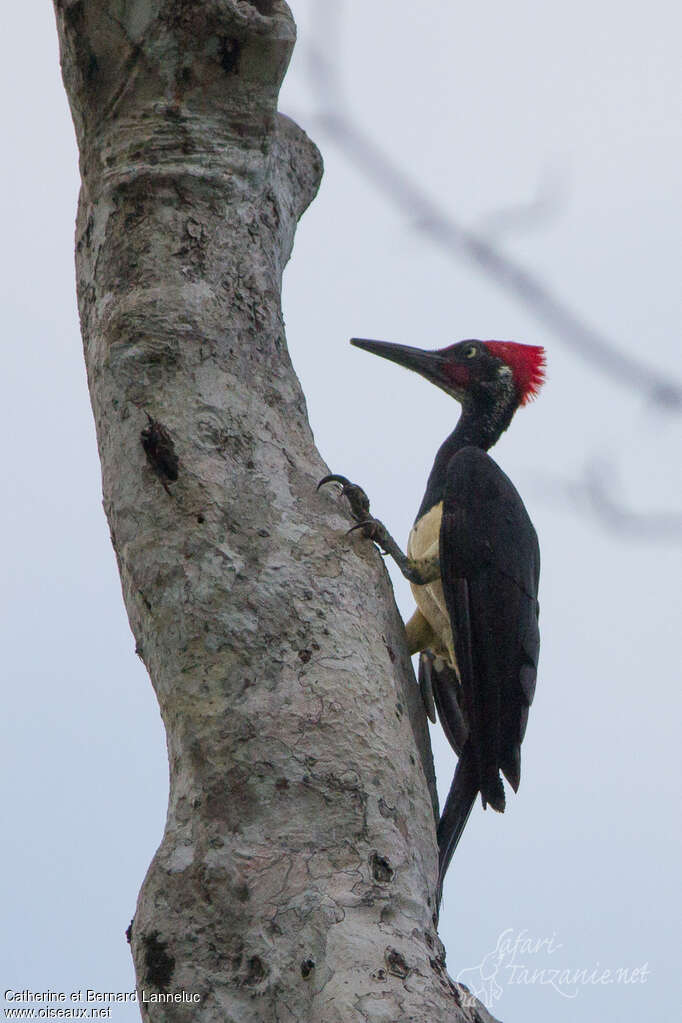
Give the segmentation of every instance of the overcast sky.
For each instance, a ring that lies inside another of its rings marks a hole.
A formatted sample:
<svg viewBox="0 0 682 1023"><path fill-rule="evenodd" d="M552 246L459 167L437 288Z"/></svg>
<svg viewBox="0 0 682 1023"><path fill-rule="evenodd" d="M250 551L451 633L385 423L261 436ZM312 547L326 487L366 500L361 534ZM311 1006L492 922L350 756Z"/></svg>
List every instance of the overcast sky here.
<svg viewBox="0 0 682 1023"><path fill-rule="evenodd" d="M538 401L520 412L494 454L521 491L542 542L542 667L523 754L522 785L504 817L475 809L448 875L441 927L451 973L479 991L504 1023L603 1023L675 1018L679 1013L680 815L680 532L624 530L594 514L580 488L590 472L621 506L637 514L682 515L679 416L656 407L645 390L621 385L576 355L525 308L470 265L450 257L351 164L320 122L319 81L310 77L310 51L317 44L338 64L348 114L457 221L491 236L590 323L647 365L680 382L681 264L681 15L671 2L547 5L536 2L416 5L405 0L335 3L334 39L320 39L314 0L293 2L301 36L280 105L305 127L323 149L326 171L319 197L304 217L285 279L284 305L291 356L304 385L316 441L331 468L361 482L396 537L407 538L436 448L456 421L457 405L421 379L347 345L352 334L433 348L467 337L521 340L548 348L548 382ZM74 291L73 232L78 181L73 131L59 74L56 34L49 4L10 4L3 18L2 306L4 323L2 416L4 495L0 510L4 573L1 614L5 711L0 722L2 806L0 988L132 990L135 981L124 933L165 820L167 781L165 743L156 703L127 624L100 496L99 467L81 352ZM548 208L540 222L514 226L502 213L539 197ZM455 758L435 728L433 742L442 794L449 785ZM413 609L408 586L396 579L396 597L405 616ZM131 1007L113 1010L118 1023L138 1018Z"/></svg>

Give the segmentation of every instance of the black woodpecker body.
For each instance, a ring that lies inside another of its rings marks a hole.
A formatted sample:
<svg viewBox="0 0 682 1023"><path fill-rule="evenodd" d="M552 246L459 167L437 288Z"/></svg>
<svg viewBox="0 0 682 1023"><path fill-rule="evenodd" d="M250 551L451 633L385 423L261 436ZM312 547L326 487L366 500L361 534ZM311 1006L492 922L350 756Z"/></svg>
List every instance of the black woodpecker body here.
<svg viewBox="0 0 682 1023"><path fill-rule="evenodd" d="M479 791L483 803L501 812L506 808L502 774L516 792L520 778L520 750L535 686L539 648L538 607L539 551L536 533L516 488L487 453L508 427L517 408L535 396L544 378L544 349L508 342L467 340L432 352L384 342L353 339L352 344L416 371L459 401L463 409L456 427L438 451L404 555L381 522L369 516L369 502L361 489L342 477L325 477L341 483L359 527L396 561L411 584L418 608L406 626L409 652L421 652L419 674L428 709L431 693L443 728L459 760L438 828L439 860L439 888Z"/></svg>

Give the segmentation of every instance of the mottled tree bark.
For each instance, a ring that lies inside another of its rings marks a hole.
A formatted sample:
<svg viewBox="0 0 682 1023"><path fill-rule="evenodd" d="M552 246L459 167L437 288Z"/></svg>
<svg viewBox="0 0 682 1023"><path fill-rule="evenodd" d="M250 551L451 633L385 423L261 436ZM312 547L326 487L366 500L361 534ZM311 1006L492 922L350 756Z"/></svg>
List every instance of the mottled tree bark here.
<svg viewBox="0 0 682 1023"><path fill-rule="evenodd" d="M425 722L386 574L372 544L344 536L348 524L333 494L314 491L326 469L314 447L300 386L289 362L280 307L281 278L298 219L316 192L321 174L320 154L298 126L276 113L277 93L296 37L293 19L281 0L55 0L64 75L80 149L82 184L77 226L77 282L86 364L102 464L104 498L131 628L157 694L168 737L170 797L165 833L142 887L130 934L139 987L149 995L199 996L199 1002L147 1002L142 1016L154 1021L438 1021L476 1018L447 976L433 922L436 869L432 768Z"/></svg>

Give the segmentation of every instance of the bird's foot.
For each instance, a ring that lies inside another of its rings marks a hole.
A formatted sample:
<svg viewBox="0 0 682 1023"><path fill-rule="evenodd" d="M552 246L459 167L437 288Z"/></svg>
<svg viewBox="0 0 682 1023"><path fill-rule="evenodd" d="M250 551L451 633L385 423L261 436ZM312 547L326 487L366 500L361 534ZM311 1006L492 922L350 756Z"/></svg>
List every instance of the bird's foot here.
<svg viewBox="0 0 682 1023"><path fill-rule="evenodd" d="M348 501L351 513L357 524L350 532L362 526L369 530L375 521L370 515L370 502L364 490L358 485L353 483L343 476L336 474L331 474L323 478L317 485L317 490L328 483L338 483L341 487L341 493ZM373 539L371 532L367 531L363 535Z"/></svg>
<svg viewBox="0 0 682 1023"><path fill-rule="evenodd" d="M370 514L370 502L364 490L358 485L353 483L343 476L336 474L332 474L325 477L319 482L317 489L329 483L336 483L341 485L341 493L348 501L352 517L356 520L356 524L347 531L347 536L356 531L362 531L363 536L374 541L380 548L384 555L393 554L393 550L396 546L385 526Z"/></svg>
<svg viewBox="0 0 682 1023"><path fill-rule="evenodd" d="M351 513L357 524L348 530L349 534L360 529L365 537L374 541L385 556L390 554L407 580L422 585L438 577L439 571L437 563L418 562L406 556L381 521L370 515L370 502L364 490L341 475L332 474L323 478L318 484L317 489L329 483L337 483L341 485L341 493L349 502Z"/></svg>

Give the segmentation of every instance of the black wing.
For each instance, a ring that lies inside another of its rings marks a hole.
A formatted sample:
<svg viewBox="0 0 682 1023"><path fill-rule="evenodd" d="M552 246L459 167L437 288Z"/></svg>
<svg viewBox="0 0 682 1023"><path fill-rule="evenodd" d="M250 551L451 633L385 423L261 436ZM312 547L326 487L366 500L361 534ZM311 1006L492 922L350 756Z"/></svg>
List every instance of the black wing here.
<svg viewBox="0 0 682 1023"><path fill-rule="evenodd" d="M452 627L461 683L461 695L457 702L466 720L468 733L439 827L441 882L478 790L484 803L502 812L505 802L500 770L516 792L520 778L520 750L535 686L539 649L538 610L539 551L536 533L515 487L492 459L479 448L467 447L455 453L448 466L440 535L440 559L443 588ZM447 733L454 730L448 714L449 694L446 676L434 678L434 695Z"/></svg>

